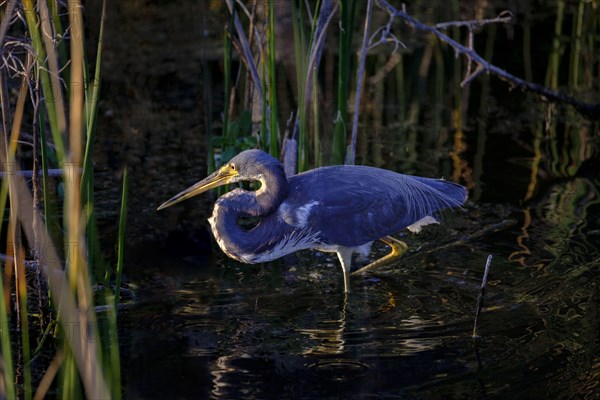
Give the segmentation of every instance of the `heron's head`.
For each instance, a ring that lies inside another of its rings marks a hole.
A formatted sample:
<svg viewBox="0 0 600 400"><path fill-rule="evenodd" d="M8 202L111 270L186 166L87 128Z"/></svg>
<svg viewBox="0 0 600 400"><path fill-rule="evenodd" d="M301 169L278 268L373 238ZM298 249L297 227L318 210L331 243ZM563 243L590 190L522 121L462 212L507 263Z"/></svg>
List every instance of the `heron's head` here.
<svg viewBox="0 0 600 400"><path fill-rule="evenodd" d="M170 206L214 188L231 183L243 181L264 181L264 177L275 171L280 171L283 175L283 169L279 161L263 151L254 149L255 150L247 150L234 157L211 175L168 200L157 209L160 210Z"/></svg>

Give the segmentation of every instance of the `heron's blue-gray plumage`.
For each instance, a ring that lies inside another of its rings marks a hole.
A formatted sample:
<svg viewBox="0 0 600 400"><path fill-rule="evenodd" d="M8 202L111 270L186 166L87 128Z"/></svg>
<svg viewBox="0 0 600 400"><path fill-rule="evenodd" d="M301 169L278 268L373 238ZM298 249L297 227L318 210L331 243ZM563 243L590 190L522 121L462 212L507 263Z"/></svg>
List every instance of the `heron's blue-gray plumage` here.
<svg viewBox="0 0 600 400"><path fill-rule="evenodd" d="M241 261L249 263L268 261L299 250L309 248L326 249L357 248L378 239L397 232L427 216L431 216L440 209L462 205L466 199L466 190L461 186L447 181L410 176L376 168L361 166L337 166L318 168L286 179L281 164L269 155L258 150L251 150L239 154L230 161L240 172L239 180L258 180L262 182L261 188L255 192L236 189L218 199L210 222L217 241L226 254ZM238 223L238 218L249 217L260 217L260 223L250 230L243 230Z"/></svg>
<svg viewBox="0 0 600 400"><path fill-rule="evenodd" d="M334 166L316 169L295 176L289 179L287 196L285 201L294 204L305 204L309 202L317 202L308 219L308 225L321 232L320 238L323 243L351 247L359 246L397 232L427 216L431 216L439 209L462 205L467 195L465 189L451 182L408 176L385 170L363 166Z"/></svg>

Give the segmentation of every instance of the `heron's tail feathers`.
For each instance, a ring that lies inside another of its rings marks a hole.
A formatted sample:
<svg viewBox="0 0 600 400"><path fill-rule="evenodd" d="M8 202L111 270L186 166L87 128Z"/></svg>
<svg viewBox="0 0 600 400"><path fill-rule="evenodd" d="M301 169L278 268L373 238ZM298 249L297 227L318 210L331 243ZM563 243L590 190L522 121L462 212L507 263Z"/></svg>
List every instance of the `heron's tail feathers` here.
<svg viewBox="0 0 600 400"><path fill-rule="evenodd" d="M443 198L443 202L447 204L448 207L460 206L464 204L467 199L467 192L466 188L458 184L442 179L418 178L421 182L441 193Z"/></svg>
<svg viewBox="0 0 600 400"><path fill-rule="evenodd" d="M464 204L467 199L468 193L466 188L456 183L444 180L437 180L437 182L440 187L436 188L438 190L454 200L460 205Z"/></svg>

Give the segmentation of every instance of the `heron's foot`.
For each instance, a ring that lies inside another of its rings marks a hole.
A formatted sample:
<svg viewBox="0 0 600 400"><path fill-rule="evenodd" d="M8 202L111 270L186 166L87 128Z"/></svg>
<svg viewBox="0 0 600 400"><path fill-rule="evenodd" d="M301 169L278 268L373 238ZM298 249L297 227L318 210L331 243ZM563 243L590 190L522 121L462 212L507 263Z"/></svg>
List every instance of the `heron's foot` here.
<svg viewBox="0 0 600 400"><path fill-rule="evenodd" d="M403 242L397 239L390 236L386 236L386 237L379 239L391 247L391 252L385 256L355 271L350 275L359 275L364 273L372 269L379 267L388 263L404 254L409 247Z"/></svg>

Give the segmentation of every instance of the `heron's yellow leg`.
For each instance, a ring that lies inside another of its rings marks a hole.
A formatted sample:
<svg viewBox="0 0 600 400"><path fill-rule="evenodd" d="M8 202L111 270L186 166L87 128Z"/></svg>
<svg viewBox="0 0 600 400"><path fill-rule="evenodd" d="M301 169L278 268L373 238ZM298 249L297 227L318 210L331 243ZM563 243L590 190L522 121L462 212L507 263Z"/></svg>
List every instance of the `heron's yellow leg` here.
<svg viewBox="0 0 600 400"><path fill-rule="evenodd" d="M386 237L379 239L391 247L391 252L385 256L355 271L350 275L358 275L363 273L369 270L382 266L399 257L408 249L408 246L403 242L390 236L386 236Z"/></svg>

